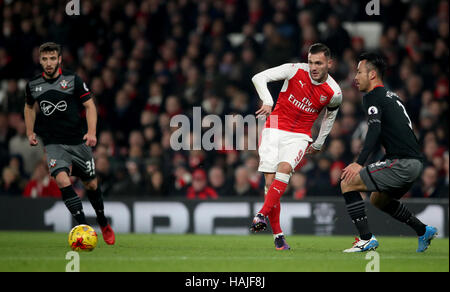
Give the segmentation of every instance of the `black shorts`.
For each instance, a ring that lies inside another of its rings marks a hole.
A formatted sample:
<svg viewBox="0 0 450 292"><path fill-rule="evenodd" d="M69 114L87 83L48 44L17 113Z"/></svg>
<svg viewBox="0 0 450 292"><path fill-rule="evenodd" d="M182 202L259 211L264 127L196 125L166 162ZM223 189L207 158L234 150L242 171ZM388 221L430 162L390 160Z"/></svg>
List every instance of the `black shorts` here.
<svg viewBox="0 0 450 292"><path fill-rule="evenodd" d="M370 192L383 192L397 199L401 198L412 186L419 177L423 168L423 164L420 160L414 159L392 159L394 160L387 159L387 160L374 163L363 168L360 172L360 177Z"/></svg>
<svg viewBox="0 0 450 292"><path fill-rule="evenodd" d="M70 175L77 176L83 181L89 181L95 178L95 164L91 148L84 143L77 145L51 144L45 146L45 150L47 157L47 161L50 173L54 178L60 171L65 171Z"/></svg>

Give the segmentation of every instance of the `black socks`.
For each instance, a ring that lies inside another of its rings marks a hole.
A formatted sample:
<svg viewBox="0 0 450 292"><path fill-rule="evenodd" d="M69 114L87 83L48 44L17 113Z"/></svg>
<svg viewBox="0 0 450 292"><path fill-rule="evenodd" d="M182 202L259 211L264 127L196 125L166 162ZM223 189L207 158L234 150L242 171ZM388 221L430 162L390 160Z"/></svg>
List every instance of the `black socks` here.
<svg viewBox="0 0 450 292"><path fill-rule="evenodd" d="M399 221L406 224L416 231L418 236L422 236L426 230L426 225L424 224L411 213L407 208L407 207L400 202L396 200L392 200L385 206L381 210L387 213Z"/></svg>
<svg viewBox="0 0 450 292"><path fill-rule="evenodd" d="M372 233L370 231L366 214L365 209L365 204L359 192L351 191L352 192L347 192L343 194L348 212L359 233L362 240L368 240L372 237Z"/></svg>
<svg viewBox="0 0 450 292"><path fill-rule="evenodd" d="M81 199L78 196L73 189L72 185L68 186L60 189L62 195L62 199L64 203L69 210L70 212L78 223L79 224L87 224L84 212L83 211Z"/></svg>
<svg viewBox="0 0 450 292"><path fill-rule="evenodd" d="M72 185L68 186L60 189L62 194L62 199L66 206L77 222L79 224L87 224L84 212L83 211L81 199L78 196L73 189ZM99 188L93 191L87 189L86 192L87 196L97 215L97 221L100 226L104 227L108 225L107 219L104 214L104 206L103 201L102 194Z"/></svg>
<svg viewBox="0 0 450 292"><path fill-rule="evenodd" d="M86 190L86 193L89 200L96 213L97 217L97 221L101 227L105 227L108 223L106 218L104 214L104 207L102 195L102 194L99 187L95 190Z"/></svg>
<svg viewBox="0 0 450 292"><path fill-rule="evenodd" d="M369 240L372 236L368 224L368 222L365 210L365 204L359 192L353 191L343 194L346 204L348 212L352 220L360 234L360 238L364 240ZM422 236L426 230L426 226L409 211L405 205L396 200L392 200L386 205L380 209L390 215L397 220L410 226L417 234L417 236Z"/></svg>

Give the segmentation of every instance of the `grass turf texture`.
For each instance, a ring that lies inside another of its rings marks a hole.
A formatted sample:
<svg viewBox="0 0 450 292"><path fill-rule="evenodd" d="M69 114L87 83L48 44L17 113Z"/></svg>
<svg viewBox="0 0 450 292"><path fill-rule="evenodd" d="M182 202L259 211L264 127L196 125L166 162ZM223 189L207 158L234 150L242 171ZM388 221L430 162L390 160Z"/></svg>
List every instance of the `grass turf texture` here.
<svg viewBox="0 0 450 292"><path fill-rule="evenodd" d="M287 240L291 247L291 251L275 251L271 235L232 236L216 235L166 235L144 234L116 234L116 245L107 247L99 233L99 244L93 252L80 252L80 271L152 271L175 272L286 272L309 271L352 271L363 272L370 259L365 259L366 253L344 254L342 250L350 247L353 241L351 236L288 236ZM67 234L47 232L9 232L0 232L0 271L57 271L64 272L66 265L69 261L64 258L70 249L67 242ZM380 271L449 271L449 239L435 239L426 253L416 253L417 237L378 237L381 246L376 250L380 256Z"/></svg>

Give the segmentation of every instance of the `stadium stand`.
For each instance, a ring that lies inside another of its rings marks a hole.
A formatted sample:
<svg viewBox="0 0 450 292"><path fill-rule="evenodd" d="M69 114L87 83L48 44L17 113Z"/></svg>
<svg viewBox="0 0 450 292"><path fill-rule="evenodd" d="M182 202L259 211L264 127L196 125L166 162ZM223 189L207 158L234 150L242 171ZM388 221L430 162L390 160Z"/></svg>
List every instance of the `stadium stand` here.
<svg viewBox="0 0 450 292"><path fill-rule="evenodd" d="M38 47L47 40L62 44L63 68L74 71L84 79L94 94L99 113L98 144L95 149L97 172L105 197L180 197L197 198L192 193L196 188L207 187L211 198L244 195L263 196L264 178L257 171L257 150L232 151L173 151L170 146L170 119L178 114L191 115L193 107L201 107L204 114L212 113L223 117L228 114L253 114L261 103L251 82L252 75L266 68L288 62L305 62L308 46L319 41L329 45L333 52L334 65L331 73L342 88L344 100L334 127L320 156L306 159L290 185L286 195L298 199L316 196L335 196L339 193L338 180L342 167L353 160L361 148L366 129L366 123L361 107L361 95L352 83L358 54L365 50L376 50L386 57L389 66L385 85L397 93L405 103L427 161L421 180L408 195L412 197L448 197L448 133L449 57L448 42L449 26L448 1L403 1L381 0L379 17L365 15L364 1L264 0L206 0L82 1L80 16L65 15L66 1L49 0L41 1L0 1L0 196L57 196L54 191L30 191L31 184L49 184L49 178L42 174L43 147L30 148L25 134L23 116L25 82L40 72ZM275 99L282 84L275 83L269 87ZM79 194L84 195L80 182L75 181ZM378 160L382 154L381 149L371 160ZM315 135L320 125L314 127Z"/></svg>

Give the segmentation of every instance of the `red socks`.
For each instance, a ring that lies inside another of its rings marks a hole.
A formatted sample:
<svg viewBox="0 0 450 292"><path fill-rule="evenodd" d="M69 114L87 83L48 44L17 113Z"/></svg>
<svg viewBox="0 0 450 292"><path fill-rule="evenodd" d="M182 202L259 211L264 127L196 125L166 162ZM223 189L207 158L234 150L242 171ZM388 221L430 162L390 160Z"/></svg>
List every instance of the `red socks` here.
<svg viewBox="0 0 450 292"><path fill-rule="evenodd" d="M282 173L276 173L275 179L268 190L266 195L264 204L262 208L259 213L269 217L270 224L272 228L273 234L277 234L282 233L280 225L280 200L287 187L290 177L290 175Z"/></svg>
<svg viewBox="0 0 450 292"><path fill-rule="evenodd" d="M270 225L272 229L273 234L278 234L282 233L282 230L280 224L280 211L281 205L279 202L278 204L274 206L268 216L269 218Z"/></svg>
<svg viewBox="0 0 450 292"><path fill-rule="evenodd" d="M280 203L280 199L284 192L288 184L279 180L275 179L271 185L269 189L265 198L265 202L260 212L258 213L262 213L264 216L268 216L272 210L276 205Z"/></svg>

